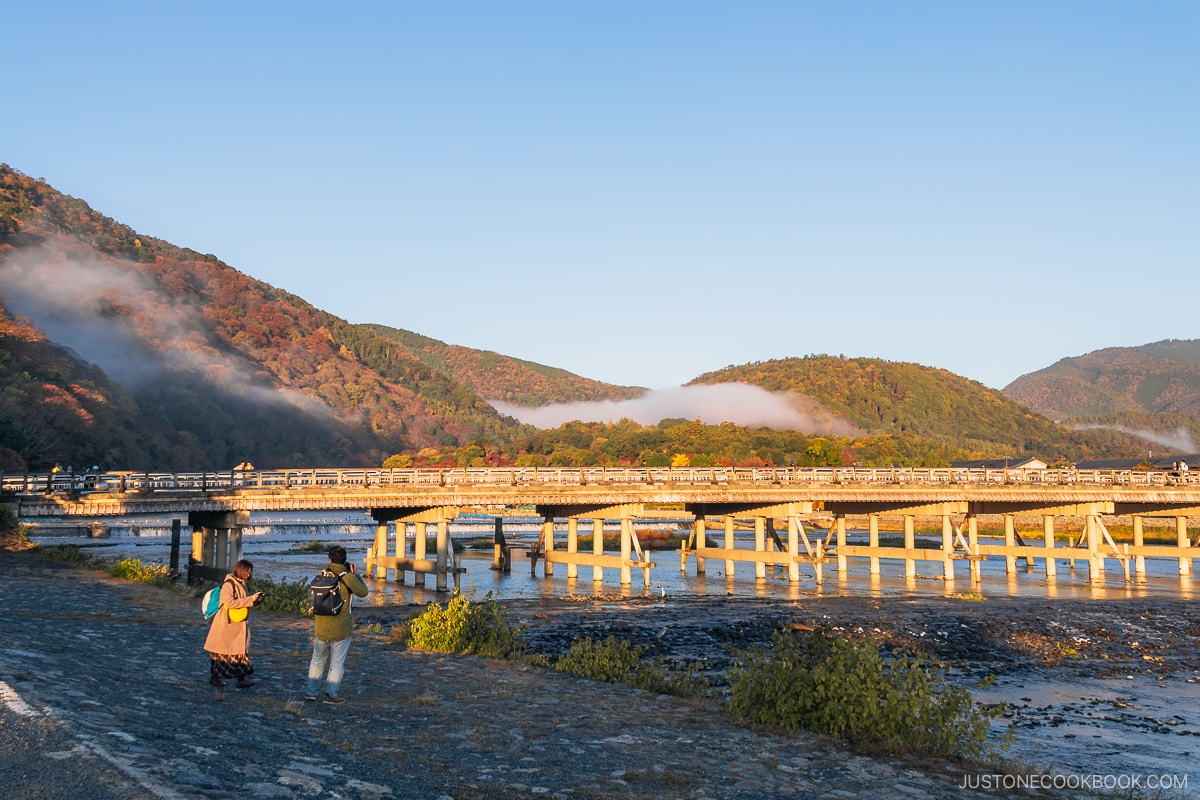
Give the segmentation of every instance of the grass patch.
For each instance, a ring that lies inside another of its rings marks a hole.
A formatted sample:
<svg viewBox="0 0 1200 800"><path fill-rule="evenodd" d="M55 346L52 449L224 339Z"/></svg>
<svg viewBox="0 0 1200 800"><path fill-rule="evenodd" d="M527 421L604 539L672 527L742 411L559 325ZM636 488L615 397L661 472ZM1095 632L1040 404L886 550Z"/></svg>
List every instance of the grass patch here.
<svg viewBox="0 0 1200 800"><path fill-rule="evenodd" d="M558 671L590 679L622 684L652 692L690 698L702 697L709 693L708 682L692 672L680 673L668 669L661 657L648 660L643 658L641 647L610 636L599 641L583 637L575 637L569 651L555 662L554 668Z"/></svg>

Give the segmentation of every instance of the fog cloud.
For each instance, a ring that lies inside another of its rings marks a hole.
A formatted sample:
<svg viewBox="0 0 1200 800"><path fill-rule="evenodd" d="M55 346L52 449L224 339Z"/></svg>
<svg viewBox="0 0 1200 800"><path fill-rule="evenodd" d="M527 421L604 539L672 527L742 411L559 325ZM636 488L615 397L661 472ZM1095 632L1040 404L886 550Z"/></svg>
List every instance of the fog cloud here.
<svg viewBox="0 0 1200 800"><path fill-rule="evenodd" d="M1078 424L1069 426L1073 430L1107 429L1117 431L1142 438L1160 445L1187 453L1197 453L1197 447L1189 430L1183 427L1178 427L1174 433L1147 429L1139 429L1122 426L1099 424Z"/></svg>
<svg viewBox="0 0 1200 800"><path fill-rule="evenodd" d="M329 410L303 393L264 384L249 362L215 348L209 341L209 326L197 309L164 289L141 265L122 260L72 256L46 248L22 250L0 262L0 298L11 311L29 318L53 342L71 349L85 360L100 367L110 378L131 389L176 370L201 375L212 387L259 404L282 404L325 414Z"/></svg>
<svg viewBox="0 0 1200 800"><path fill-rule="evenodd" d="M845 435L858 435L861 430L825 409L814 400L802 395L773 393L760 387L738 383L698 385L651 391L637 398L618 401L610 400L555 404L534 408L490 401L499 412L540 428L555 428L568 421L613 422L626 418L644 425L652 425L669 418L698 419L707 424L733 423L752 428L766 427L777 430L792 430L807 433Z"/></svg>

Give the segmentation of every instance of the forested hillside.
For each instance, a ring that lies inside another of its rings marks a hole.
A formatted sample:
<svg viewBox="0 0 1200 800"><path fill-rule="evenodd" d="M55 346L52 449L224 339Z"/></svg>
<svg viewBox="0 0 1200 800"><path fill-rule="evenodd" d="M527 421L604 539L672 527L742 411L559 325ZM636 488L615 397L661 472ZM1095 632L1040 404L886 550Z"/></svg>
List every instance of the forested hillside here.
<svg viewBox="0 0 1200 800"><path fill-rule="evenodd" d="M491 352L453 345L415 333L382 325L364 325L368 329L403 346L404 353L471 389L486 399L533 407L554 403L582 401L629 399L645 392L643 388L618 386L584 378L564 370Z"/></svg>
<svg viewBox="0 0 1200 800"><path fill-rule="evenodd" d="M0 470L46 470L55 463L78 468L199 470L226 469L246 459L263 468L370 465L584 464L937 465L959 458L1035 455L1048 460L1124 456L1145 451L1148 443L1116 430L1067 430L994 391L943 370L886 361L815 356L732 367L698 377L693 383L744 382L793 396L800 411L840 414L864 433L828 436L671 419L655 424L574 422L543 432L496 413L488 399L523 405L637 397L643 389L608 385L533 362L452 345L393 327L350 324L287 292L248 277L220 260L141 234L34 179L0 164ZM1109 406L1132 419L1149 405L1159 410L1196 408L1196 342L1166 343L1151 347L1155 368L1142 358L1139 380L1090 380L1106 390ZM1077 366L1050 372L1055 379L1089 382L1087 371ZM1105 374L1126 361L1109 359ZM1196 430L1181 415L1180 431Z"/></svg>
<svg viewBox="0 0 1200 800"><path fill-rule="evenodd" d="M499 415L478 395L404 353L394 342L315 308L301 299L249 277L216 259L135 232L40 182L0 164L0 303L9 322L0 338L0 366L8 375L0 402L0 443L8 469L43 469L56 462L91 461L122 468L193 469L226 468L245 458L272 467L315 464L377 464L391 452L464 443L477 438L510 439L523 429ZM79 399L98 387L71 421L59 410L61 391ZM108 420L122 420L132 433L100 432ZM79 419L89 419L90 442L80 443ZM46 340L71 349L75 355L50 347Z"/></svg>
<svg viewBox="0 0 1200 800"><path fill-rule="evenodd" d="M746 382L771 390L807 395L873 434L900 434L954 444L978 458L1030 455L1053 461L1060 458L1071 460L1145 451L1145 444L1124 433L1104 430L1075 431L1066 429L1014 402L1001 393L942 369L876 359L811 356L730 367L700 376L692 383Z"/></svg>
<svg viewBox="0 0 1200 800"><path fill-rule="evenodd" d="M1137 347L1107 348L1076 357L1063 359L1049 367L1020 377L1004 389L1006 396L1053 419L1120 415L1141 412L1200 415L1200 340L1164 340Z"/></svg>

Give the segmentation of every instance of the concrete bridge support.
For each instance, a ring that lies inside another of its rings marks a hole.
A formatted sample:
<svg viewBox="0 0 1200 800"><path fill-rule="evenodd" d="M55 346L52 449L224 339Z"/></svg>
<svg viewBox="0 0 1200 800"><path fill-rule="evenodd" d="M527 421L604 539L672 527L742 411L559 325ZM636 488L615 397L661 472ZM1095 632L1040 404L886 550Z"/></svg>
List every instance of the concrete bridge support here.
<svg viewBox="0 0 1200 800"><path fill-rule="evenodd" d="M953 581L955 578L955 569L952 557L954 548L953 545L954 527L949 512L942 515L942 543L943 565L943 576L946 581Z"/></svg>
<svg viewBox="0 0 1200 800"><path fill-rule="evenodd" d="M837 566L839 573L839 577L843 579L847 577L847 558L845 554L847 542L846 527L846 520L844 514L838 514L835 519L836 533Z"/></svg>
<svg viewBox="0 0 1200 800"><path fill-rule="evenodd" d="M736 521L731 514L726 514L724 522L724 548L728 551L732 551L735 547L735 529ZM727 578L733 578L735 575L735 562L727 558L724 563L725 568L724 573Z"/></svg>
<svg viewBox="0 0 1200 800"><path fill-rule="evenodd" d="M981 580L982 565L983 559L979 552L978 519L974 514L969 514L967 520L968 538L967 538L970 563L969 574L972 582L977 583Z"/></svg>
<svg viewBox="0 0 1200 800"><path fill-rule="evenodd" d="M904 547L906 551L910 552L915 549L915 523L913 515L905 515L903 518L904 530ZM915 578L916 572L916 561L906 555L904 562L905 577L909 579Z"/></svg>
<svg viewBox="0 0 1200 800"><path fill-rule="evenodd" d="M646 586L649 586L649 569L655 565L650 561L649 554L642 552L632 522L645 511L640 504L623 504L618 506L556 505L537 506L537 513L543 518L541 538L530 553L532 574L536 574L536 564L539 559L544 562L544 576L553 576L555 563L567 564L568 578L577 578L579 566L591 566L593 583L603 582L605 568L617 568L622 586L631 584L631 570L635 567L642 569ZM620 519L620 554L605 554L604 549L604 523L609 518ZM590 519L592 524L592 549L590 553L578 552L578 519ZM555 518L567 518L568 538L566 551L556 549L554 542L554 522Z"/></svg>
<svg viewBox="0 0 1200 800"><path fill-rule="evenodd" d="M1187 531L1187 518L1184 516L1176 516L1177 546L1181 548L1190 548L1190 542ZM1178 560L1180 577L1191 575L1192 559L1189 557L1182 557Z"/></svg>
<svg viewBox="0 0 1200 800"><path fill-rule="evenodd" d="M572 557L578 553L578 518L572 517L567 520L568 527L567 540L567 554ZM568 579L578 579L578 563L574 560L569 560L567 566L567 575Z"/></svg>
<svg viewBox="0 0 1200 800"><path fill-rule="evenodd" d="M601 517L594 517L592 520L592 555L597 559L602 558L604 551L603 532L605 520ZM598 561L593 564L592 575L593 583L602 583L603 579L603 568Z"/></svg>
<svg viewBox="0 0 1200 800"><path fill-rule="evenodd" d="M219 582L231 571L235 563L242 558L242 539L243 527L249 523L249 512L227 511L195 511L188 514L188 524L193 528L191 552L188 565L188 582L203 581Z"/></svg>
<svg viewBox="0 0 1200 800"><path fill-rule="evenodd" d="M1139 515L1135 515L1132 519L1132 530L1134 548L1140 548L1144 546L1144 525L1143 518ZM1145 558L1142 554L1135 557L1135 574L1141 576L1145 574Z"/></svg>
<svg viewBox="0 0 1200 800"><path fill-rule="evenodd" d="M878 554L879 548L879 515L873 513L868 516L868 541L872 554L869 558L869 575L880 575L880 558Z"/></svg>
<svg viewBox="0 0 1200 800"><path fill-rule="evenodd" d="M1043 518L1044 545L1047 551L1045 559L1045 574L1047 578L1055 578L1057 573L1056 562L1053 552L1055 545L1055 520L1054 515L1046 514Z"/></svg>
<svg viewBox="0 0 1200 800"><path fill-rule="evenodd" d="M457 565L449 532L449 524L458 514L458 508L446 506L402 509L372 509L371 513L377 524L375 544L367 552L365 573L385 580L389 569L394 570L395 581L403 583L406 570L414 573L414 586L424 587L426 575L435 575L437 591L448 591L448 581L452 577L456 589L460 588L461 576L465 569ZM436 554L432 561L427 556L427 528L430 523L436 525ZM387 555L387 522L393 522L396 534L394 555ZM407 556L406 538L408 522L413 522L415 531L412 557Z"/></svg>
<svg viewBox="0 0 1200 800"><path fill-rule="evenodd" d="M414 561L427 561L428 536L427 529L427 522L423 521L414 521L414 553L413 557ZM425 573L421 572L414 572L414 585L422 587L426 585ZM404 567L399 565L398 573L402 574Z"/></svg>

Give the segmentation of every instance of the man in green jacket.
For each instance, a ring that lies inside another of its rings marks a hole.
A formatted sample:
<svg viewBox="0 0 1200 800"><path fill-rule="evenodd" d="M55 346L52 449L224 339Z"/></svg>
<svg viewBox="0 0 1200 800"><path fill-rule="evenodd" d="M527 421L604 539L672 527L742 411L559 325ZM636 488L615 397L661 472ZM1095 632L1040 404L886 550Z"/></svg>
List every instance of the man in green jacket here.
<svg viewBox="0 0 1200 800"><path fill-rule="evenodd" d="M322 677L325 677L324 703L334 705L345 704L345 699L337 696L344 673L344 664L349 650L353 626L352 611L352 595L364 597L369 593L366 584L357 576L355 564L346 564L347 554L345 548L339 545L330 547L328 570L339 576L338 590L342 596L343 604L338 614L333 616L321 615L314 616L315 626L313 651L308 672L308 680L305 701L316 701Z"/></svg>

